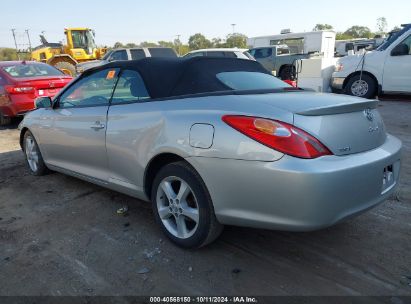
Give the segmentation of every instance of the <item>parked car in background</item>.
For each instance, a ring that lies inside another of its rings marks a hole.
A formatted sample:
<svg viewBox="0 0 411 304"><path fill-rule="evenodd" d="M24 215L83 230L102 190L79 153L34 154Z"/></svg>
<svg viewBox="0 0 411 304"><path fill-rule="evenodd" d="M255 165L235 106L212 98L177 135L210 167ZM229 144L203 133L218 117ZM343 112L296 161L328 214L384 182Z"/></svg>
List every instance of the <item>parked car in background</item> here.
<svg viewBox="0 0 411 304"><path fill-rule="evenodd" d="M276 46L265 47L261 47L250 49L249 52L266 70L283 80L295 80L296 72L294 64L296 60L308 58L311 56L307 54L291 54L290 49L287 45L274 45Z"/></svg>
<svg viewBox="0 0 411 304"><path fill-rule="evenodd" d="M77 64L76 69L76 73L79 74L83 73L85 70L105 64L109 62L123 60L137 60L149 57L161 57L174 58L178 57L174 49L165 47L150 47L146 48L123 48L113 49L106 53L102 60L96 60Z"/></svg>
<svg viewBox="0 0 411 304"><path fill-rule="evenodd" d="M333 225L379 204L390 196L398 183L402 141L386 133L376 102L351 97L326 94L318 94L291 87L268 72L256 61L209 57L197 57L188 59L150 58L128 62L114 62L86 72L60 93L52 102L50 98L42 98L37 101L39 109L26 115L20 126L20 142L32 175L43 175L50 169L71 175L152 203L155 218L166 235L175 243L184 247L200 247L212 242L221 233L223 224L292 231L310 231Z"/></svg>
<svg viewBox="0 0 411 304"><path fill-rule="evenodd" d="M383 44L379 46L376 50L359 55L353 55L344 57L339 60L336 65L335 71L332 76L332 88L335 93L342 92L351 95L367 98L373 98L377 95L385 93L402 94L411 94L411 24L405 24L401 30L391 34Z"/></svg>
<svg viewBox="0 0 411 304"><path fill-rule="evenodd" d="M208 57L206 56L213 57L237 58L242 59L256 60L248 53L248 49L230 48L216 48L212 49L203 49L192 51L183 56L184 58L201 57Z"/></svg>
<svg viewBox="0 0 411 304"><path fill-rule="evenodd" d="M72 77L64 74L59 70L49 65L42 63L26 61L5 61L0 63L0 125L5 125L11 123L11 118L22 115L29 111L33 110L35 106L34 100L38 97L53 97L62 88L72 80Z"/></svg>

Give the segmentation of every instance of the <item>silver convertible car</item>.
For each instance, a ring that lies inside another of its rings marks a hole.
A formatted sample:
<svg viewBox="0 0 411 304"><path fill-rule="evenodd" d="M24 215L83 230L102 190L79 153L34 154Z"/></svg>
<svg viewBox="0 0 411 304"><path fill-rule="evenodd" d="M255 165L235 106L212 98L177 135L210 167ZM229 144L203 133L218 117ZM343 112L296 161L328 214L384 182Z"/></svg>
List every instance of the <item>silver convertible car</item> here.
<svg viewBox="0 0 411 304"><path fill-rule="evenodd" d="M64 89L53 100L42 98L36 101L38 110L26 115L20 126L22 147L32 174L41 176L51 170L71 175L152 203L155 218L167 236L178 245L185 247L200 247L213 241L221 233L223 225L233 225L291 231L311 231L335 224L381 203L394 191L399 179L401 142L387 133L377 107L377 102L345 96L315 93L293 88L267 73L259 63L247 60L209 57L199 57L188 59L147 58L137 61L115 62L87 71Z"/></svg>

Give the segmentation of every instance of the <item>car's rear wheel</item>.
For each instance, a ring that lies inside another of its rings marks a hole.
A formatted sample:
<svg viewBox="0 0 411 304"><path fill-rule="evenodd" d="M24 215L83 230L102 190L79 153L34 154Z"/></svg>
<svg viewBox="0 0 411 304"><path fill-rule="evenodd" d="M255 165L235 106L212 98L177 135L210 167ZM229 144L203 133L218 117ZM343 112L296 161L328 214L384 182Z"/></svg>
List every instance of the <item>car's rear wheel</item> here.
<svg viewBox="0 0 411 304"><path fill-rule="evenodd" d="M350 78L345 88L346 93L350 95L369 99L375 97L377 92L377 85L374 79L370 76L364 73L361 77L359 74Z"/></svg>
<svg viewBox="0 0 411 304"><path fill-rule="evenodd" d="M26 131L24 135L24 146L23 146L27 164L31 174L36 176L40 176L49 173L49 170L45 164L39 148L37 143L34 137L30 131Z"/></svg>
<svg viewBox="0 0 411 304"><path fill-rule="evenodd" d="M163 231L172 241L180 246L187 248L196 248L207 245L216 239L221 233L223 226L217 221L210 195L203 181L197 172L188 164L184 162L177 162L165 166L159 172L154 180L151 196L154 214Z"/></svg>
<svg viewBox="0 0 411 304"><path fill-rule="evenodd" d="M5 126L10 124L11 122L11 118L9 117L4 116L4 115L0 110L0 126Z"/></svg>

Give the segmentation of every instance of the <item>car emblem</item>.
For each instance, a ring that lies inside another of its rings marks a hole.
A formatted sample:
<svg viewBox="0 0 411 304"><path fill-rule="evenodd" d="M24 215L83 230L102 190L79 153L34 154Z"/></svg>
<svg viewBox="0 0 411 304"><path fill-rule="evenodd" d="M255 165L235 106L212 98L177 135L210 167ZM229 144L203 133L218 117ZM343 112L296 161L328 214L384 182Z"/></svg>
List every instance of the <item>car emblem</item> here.
<svg viewBox="0 0 411 304"><path fill-rule="evenodd" d="M374 114L373 114L371 109L367 108L369 109L365 109L364 112L365 117L370 121L373 121L374 119Z"/></svg>
<svg viewBox="0 0 411 304"><path fill-rule="evenodd" d="M50 88L54 88L55 86L56 85L52 82L50 82L49 85Z"/></svg>

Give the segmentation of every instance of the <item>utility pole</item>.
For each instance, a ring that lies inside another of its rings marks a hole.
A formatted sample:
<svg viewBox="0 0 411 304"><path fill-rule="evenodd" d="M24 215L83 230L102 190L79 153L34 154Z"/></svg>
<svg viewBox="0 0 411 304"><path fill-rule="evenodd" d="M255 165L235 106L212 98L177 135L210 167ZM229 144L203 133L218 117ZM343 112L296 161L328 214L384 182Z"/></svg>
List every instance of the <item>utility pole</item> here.
<svg viewBox="0 0 411 304"><path fill-rule="evenodd" d="M15 31L17 30L15 29L11 29L14 40L16 52L18 59L19 61L20 59L20 58L17 44Z"/></svg>
<svg viewBox="0 0 411 304"><path fill-rule="evenodd" d="M26 29L25 31L28 39L29 45L29 50L31 53L32 49L31 41L29 33L29 29Z"/></svg>
<svg viewBox="0 0 411 304"><path fill-rule="evenodd" d="M233 36L235 33L235 28L236 24L231 24L231 25L233 29Z"/></svg>
<svg viewBox="0 0 411 304"><path fill-rule="evenodd" d="M178 43L177 50L177 52L179 56L181 55L180 52L180 44L181 46L180 36L182 35L178 34L176 35Z"/></svg>

